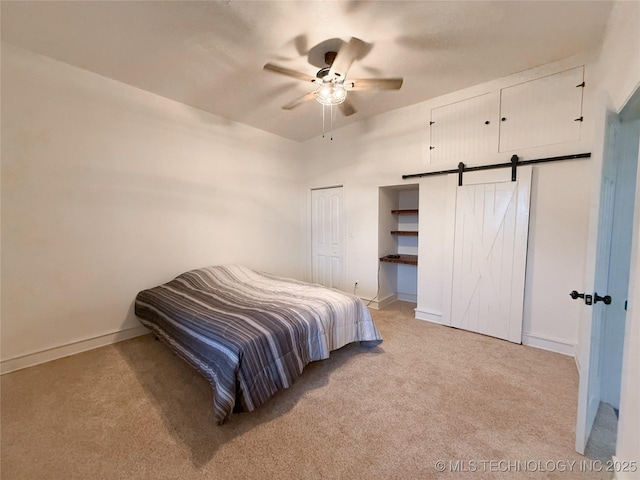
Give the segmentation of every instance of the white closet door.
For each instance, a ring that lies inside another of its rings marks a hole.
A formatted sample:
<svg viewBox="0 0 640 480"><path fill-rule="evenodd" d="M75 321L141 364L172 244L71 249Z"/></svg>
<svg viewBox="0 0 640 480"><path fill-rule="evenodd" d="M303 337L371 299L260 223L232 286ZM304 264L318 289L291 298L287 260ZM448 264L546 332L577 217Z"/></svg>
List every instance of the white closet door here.
<svg viewBox="0 0 640 480"><path fill-rule="evenodd" d="M344 290L344 228L345 222L343 204L343 187L333 187L321 189L312 190L312 272L313 282L332 288Z"/></svg>
<svg viewBox="0 0 640 480"><path fill-rule="evenodd" d="M465 185L457 187L457 176L453 176L449 216L453 216L452 223L450 260L451 270L451 279L444 305L449 305L446 323L451 326L521 343L522 322L530 196L531 167L520 167L518 171L518 181L496 181L511 172L507 169L465 174Z"/></svg>

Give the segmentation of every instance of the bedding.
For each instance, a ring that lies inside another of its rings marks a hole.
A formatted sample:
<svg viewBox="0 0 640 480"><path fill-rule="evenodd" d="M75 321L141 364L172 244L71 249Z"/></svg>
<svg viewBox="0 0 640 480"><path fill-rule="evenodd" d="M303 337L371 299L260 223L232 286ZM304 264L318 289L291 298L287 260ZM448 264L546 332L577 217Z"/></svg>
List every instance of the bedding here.
<svg viewBox="0 0 640 480"><path fill-rule="evenodd" d="M135 313L144 325L207 378L214 389L214 414L220 425L235 411L252 411L263 404L279 390L288 388L309 362L328 358L330 352L357 341L367 346L375 346L382 342L382 338L363 302L355 296L320 286L256 271L240 265L225 265L208 267L185 272L167 283L139 292L135 301Z"/></svg>

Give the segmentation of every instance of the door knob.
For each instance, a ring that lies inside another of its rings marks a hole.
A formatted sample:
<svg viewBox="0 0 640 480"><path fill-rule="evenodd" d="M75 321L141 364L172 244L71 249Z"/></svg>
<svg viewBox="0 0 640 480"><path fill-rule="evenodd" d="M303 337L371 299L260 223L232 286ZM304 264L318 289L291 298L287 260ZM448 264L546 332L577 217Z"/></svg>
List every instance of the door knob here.
<svg viewBox="0 0 640 480"><path fill-rule="evenodd" d="M596 293L598 292L594 292L594 303L598 303L600 301L604 302L605 305L610 305L612 300L610 295L600 296Z"/></svg>
<svg viewBox="0 0 640 480"><path fill-rule="evenodd" d="M580 298L584 298L584 293L579 293L575 290L573 290L570 294L571 298L575 300L576 299Z"/></svg>

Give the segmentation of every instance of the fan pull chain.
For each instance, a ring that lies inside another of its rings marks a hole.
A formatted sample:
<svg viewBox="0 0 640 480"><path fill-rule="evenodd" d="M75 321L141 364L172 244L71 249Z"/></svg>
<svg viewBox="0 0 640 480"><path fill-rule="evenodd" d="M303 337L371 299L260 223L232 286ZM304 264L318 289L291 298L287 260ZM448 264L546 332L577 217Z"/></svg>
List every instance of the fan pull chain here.
<svg viewBox="0 0 640 480"><path fill-rule="evenodd" d="M334 114L334 107L332 104L330 107L330 121L331 127L330 131L331 133L330 140L333 141L333 132Z"/></svg>
<svg viewBox="0 0 640 480"><path fill-rule="evenodd" d="M330 136L330 140L333 141L333 132L334 114L334 110L333 105L328 106L330 110L330 116L329 114L330 120L330 128L329 132ZM326 129L325 126L325 109L327 105L322 104L322 125L323 129L322 138L325 138Z"/></svg>

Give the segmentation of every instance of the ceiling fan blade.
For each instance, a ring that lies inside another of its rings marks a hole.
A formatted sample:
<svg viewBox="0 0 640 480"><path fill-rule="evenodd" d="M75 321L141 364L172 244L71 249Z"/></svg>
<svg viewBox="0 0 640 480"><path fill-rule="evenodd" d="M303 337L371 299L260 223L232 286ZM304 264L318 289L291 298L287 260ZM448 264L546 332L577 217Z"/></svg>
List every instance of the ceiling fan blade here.
<svg viewBox="0 0 640 480"><path fill-rule="evenodd" d="M330 68L329 74L331 78L346 78L347 73L353 61L359 57L367 51L368 47L366 43L354 37L352 37L348 43L343 44Z"/></svg>
<svg viewBox="0 0 640 480"><path fill-rule="evenodd" d="M313 82L316 78L307 74L276 65L271 63L267 63L263 68L265 70L299 79L304 81Z"/></svg>
<svg viewBox="0 0 640 480"><path fill-rule="evenodd" d="M399 90L403 83L403 78L399 78L377 79L374 78L370 79L350 79L344 82L345 88L349 91L362 91L385 90Z"/></svg>
<svg viewBox="0 0 640 480"><path fill-rule="evenodd" d="M343 103L339 104L339 108L343 114L343 115L348 116L352 115L352 114L356 113L356 109L354 108L352 103L347 98Z"/></svg>
<svg viewBox="0 0 640 480"><path fill-rule="evenodd" d="M310 100L315 99L315 92L309 92L285 105L284 104L281 108L285 110L290 110Z"/></svg>
<svg viewBox="0 0 640 480"><path fill-rule="evenodd" d="M297 52L300 56L306 56L308 53L308 40L306 34L302 34L294 37L293 41L295 48Z"/></svg>

